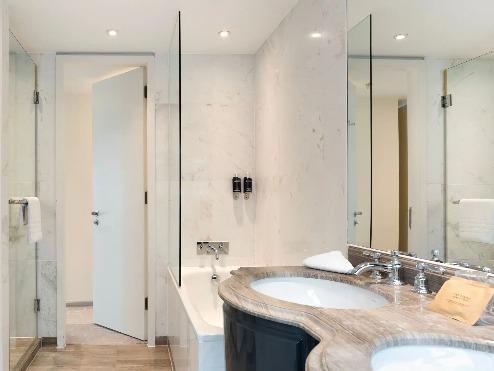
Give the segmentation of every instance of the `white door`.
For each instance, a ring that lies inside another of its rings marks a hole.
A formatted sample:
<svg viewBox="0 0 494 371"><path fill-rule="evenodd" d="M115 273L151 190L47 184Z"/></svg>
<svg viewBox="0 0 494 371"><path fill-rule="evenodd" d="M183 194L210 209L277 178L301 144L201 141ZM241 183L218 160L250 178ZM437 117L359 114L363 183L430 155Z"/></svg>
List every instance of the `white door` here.
<svg viewBox="0 0 494 371"><path fill-rule="evenodd" d="M93 84L93 126L92 130L93 150L93 213L98 212L92 219L99 223L93 225L93 290L94 320L97 324L142 340L147 339L145 306L146 286L145 245L144 164L144 83L143 68L139 68Z"/></svg>

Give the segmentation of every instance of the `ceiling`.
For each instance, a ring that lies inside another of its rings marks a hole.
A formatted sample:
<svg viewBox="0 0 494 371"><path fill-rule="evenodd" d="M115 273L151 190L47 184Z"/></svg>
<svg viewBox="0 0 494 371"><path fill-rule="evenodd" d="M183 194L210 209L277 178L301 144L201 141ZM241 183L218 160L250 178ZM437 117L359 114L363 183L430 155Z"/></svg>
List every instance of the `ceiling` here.
<svg viewBox="0 0 494 371"><path fill-rule="evenodd" d="M368 15L372 13L373 33L373 54L383 56L420 56L470 58L486 53L494 49L494 28L493 24L494 0L476 0L472 1L456 0L348 0L348 27L352 27ZM407 38L399 42L392 37L400 33L408 34Z"/></svg>
<svg viewBox="0 0 494 371"><path fill-rule="evenodd" d="M209 53L254 54L265 40L299 0L107 0L9 0L10 22L11 29L27 51L32 52L166 52L169 46L178 11L181 10L182 24L182 53L205 54ZM112 28L120 30L119 35L115 38L108 37L105 31ZM218 32L225 29L231 31L231 36L226 39L220 39Z"/></svg>

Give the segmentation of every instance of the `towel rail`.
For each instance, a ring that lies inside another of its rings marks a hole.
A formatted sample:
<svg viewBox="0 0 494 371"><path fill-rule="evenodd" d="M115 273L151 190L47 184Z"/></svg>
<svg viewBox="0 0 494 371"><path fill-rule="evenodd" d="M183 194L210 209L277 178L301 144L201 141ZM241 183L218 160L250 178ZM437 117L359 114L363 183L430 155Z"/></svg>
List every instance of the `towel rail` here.
<svg viewBox="0 0 494 371"><path fill-rule="evenodd" d="M28 203L26 199L9 199L9 204L26 204Z"/></svg>

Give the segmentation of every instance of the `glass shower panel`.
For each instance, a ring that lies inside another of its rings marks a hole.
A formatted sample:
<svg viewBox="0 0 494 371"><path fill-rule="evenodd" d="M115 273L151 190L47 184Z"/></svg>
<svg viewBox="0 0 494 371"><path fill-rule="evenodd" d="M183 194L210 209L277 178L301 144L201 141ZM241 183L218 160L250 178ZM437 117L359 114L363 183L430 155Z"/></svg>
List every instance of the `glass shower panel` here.
<svg viewBox="0 0 494 371"><path fill-rule="evenodd" d="M494 99L494 53L492 52L481 57L474 59L453 67L445 71L445 92L452 96L452 105L446 109L445 131L446 173L445 177L446 191L446 255L447 261L461 261L474 265L487 266L494 270L494 248L493 244L465 241L460 240L459 225L459 206L458 201L462 199L494 199L494 107L491 103Z"/></svg>
<svg viewBox="0 0 494 371"><path fill-rule="evenodd" d="M36 66L29 56L23 49L14 36L10 33L9 74L9 159L9 167L8 174L10 199L36 195L36 126L35 108L33 97L36 85ZM18 363L37 337L37 315L35 311L34 304L36 297L36 245L27 245L27 229L22 217L23 204L9 204L9 239L10 247L9 251L10 317L10 365L12 370Z"/></svg>
<svg viewBox="0 0 494 371"><path fill-rule="evenodd" d="M169 257L169 266L178 285L181 286L181 204L180 200L181 196L181 85L180 81L181 77L181 63L180 14L179 12L170 44L169 55L169 121L168 141L169 169Z"/></svg>
<svg viewBox="0 0 494 371"><path fill-rule="evenodd" d="M371 145L372 141L371 134L372 123L371 116L372 80L371 65L372 61L371 46L371 16L369 16L348 31L348 110L347 119L348 182L347 233L348 243L370 247L371 241L371 218L372 214L371 195L371 168L372 158Z"/></svg>

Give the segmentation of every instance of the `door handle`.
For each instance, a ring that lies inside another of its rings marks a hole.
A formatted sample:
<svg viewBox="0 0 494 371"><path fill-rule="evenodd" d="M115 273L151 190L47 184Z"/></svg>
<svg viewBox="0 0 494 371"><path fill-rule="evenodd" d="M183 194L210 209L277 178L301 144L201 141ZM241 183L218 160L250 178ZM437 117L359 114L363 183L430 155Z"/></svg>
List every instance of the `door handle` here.
<svg viewBox="0 0 494 371"><path fill-rule="evenodd" d="M362 212L360 211L355 211L354 213L354 217L359 216L363 215L362 214Z"/></svg>
<svg viewBox="0 0 494 371"><path fill-rule="evenodd" d="M92 211L91 214L93 216L97 216L95 217L99 216L99 211Z"/></svg>
<svg viewBox="0 0 494 371"><path fill-rule="evenodd" d="M97 219L93 221L93 224L98 225L99 225L99 220Z"/></svg>

